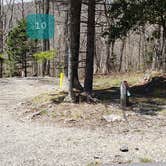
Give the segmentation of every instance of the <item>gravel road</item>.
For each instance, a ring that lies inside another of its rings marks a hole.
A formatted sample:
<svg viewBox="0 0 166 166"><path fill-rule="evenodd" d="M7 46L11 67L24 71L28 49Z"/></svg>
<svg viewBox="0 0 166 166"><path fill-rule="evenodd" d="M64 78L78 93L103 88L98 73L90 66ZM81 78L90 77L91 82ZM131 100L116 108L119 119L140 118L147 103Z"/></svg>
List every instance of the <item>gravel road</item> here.
<svg viewBox="0 0 166 166"><path fill-rule="evenodd" d="M114 164L118 163L151 161L158 162L166 162L166 125L160 128L158 127L153 131L150 130L145 132L133 132L117 134L113 134L100 129L90 130L71 128L63 128L56 125L49 124L40 124L36 122L24 122L18 119L16 115L17 111L17 106L22 102L46 91L55 89L55 87L52 83L39 81L32 79L18 79L1 79L0 82L0 166L87 166L91 166L90 163ZM128 152L121 152L120 149L123 145L128 146L129 150Z"/></svg>

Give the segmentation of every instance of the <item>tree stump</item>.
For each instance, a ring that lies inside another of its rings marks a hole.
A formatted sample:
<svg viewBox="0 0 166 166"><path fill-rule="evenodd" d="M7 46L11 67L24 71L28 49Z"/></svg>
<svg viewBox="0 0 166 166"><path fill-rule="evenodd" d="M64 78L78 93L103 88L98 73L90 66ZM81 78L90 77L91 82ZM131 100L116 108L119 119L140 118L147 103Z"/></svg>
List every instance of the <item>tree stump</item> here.
<svg viewBox="0 0 166 166"><path fill-rule="evenodd" d="M127 81L122 81L122 82L120 86L120 103L122 107L127 107L129 104L129 98L128 94L129 90L128 92L129 89Z"/></svg>

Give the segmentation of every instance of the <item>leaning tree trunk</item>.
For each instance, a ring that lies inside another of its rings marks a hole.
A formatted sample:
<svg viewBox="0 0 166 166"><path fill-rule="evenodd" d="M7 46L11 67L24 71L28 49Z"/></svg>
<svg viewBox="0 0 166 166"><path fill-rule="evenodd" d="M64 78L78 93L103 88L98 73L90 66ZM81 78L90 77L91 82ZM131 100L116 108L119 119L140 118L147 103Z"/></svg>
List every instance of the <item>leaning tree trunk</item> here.
<svg viewBox="0 0 166 166"><path fill-rule="evenodd" d="M85 90L86 93L91 95L93 88L93 76L94 62L94 58L95 42L95 0L89 0L88 5L88 24L87 41L87 50L86 61L85 78L84 86Z"/></svg>

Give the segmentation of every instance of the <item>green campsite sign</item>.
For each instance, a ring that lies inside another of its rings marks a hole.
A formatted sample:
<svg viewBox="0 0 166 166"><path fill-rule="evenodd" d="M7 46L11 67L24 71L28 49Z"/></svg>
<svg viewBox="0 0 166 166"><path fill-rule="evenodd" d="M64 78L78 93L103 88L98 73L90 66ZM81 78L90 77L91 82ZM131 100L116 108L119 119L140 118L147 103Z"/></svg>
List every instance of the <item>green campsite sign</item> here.
<svg viewBox="0 0 166 166"><path fill-rule="evenodd" d="M45 14L31 14L26 17L27 27L27 29L26 29L28 37L32 39L50 39L54 37L55 22L54 17L53 15Z"/></svg>

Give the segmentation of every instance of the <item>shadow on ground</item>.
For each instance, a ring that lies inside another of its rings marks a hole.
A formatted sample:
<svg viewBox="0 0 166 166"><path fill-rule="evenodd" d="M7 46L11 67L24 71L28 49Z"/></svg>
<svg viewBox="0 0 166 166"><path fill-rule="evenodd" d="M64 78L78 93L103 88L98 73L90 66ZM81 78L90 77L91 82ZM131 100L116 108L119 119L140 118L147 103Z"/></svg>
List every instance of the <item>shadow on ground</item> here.
<svg viewBox="0 0 166 166"><path fill-rule="evenodd" d="M155 77L151 79L153 80L141 85L132 86L130 89L130 91L132 95L130 98L130 101L131 105L129 108L135 112L145 115L149 115L153 116L158 114L159 112L165 110L166 112L166 77ZM107 104L111 103L115 104L119 104L120 102L120 91L119 87L112 87L110 88L98 90L95 90L95 96L103 102Z"/></svg>

